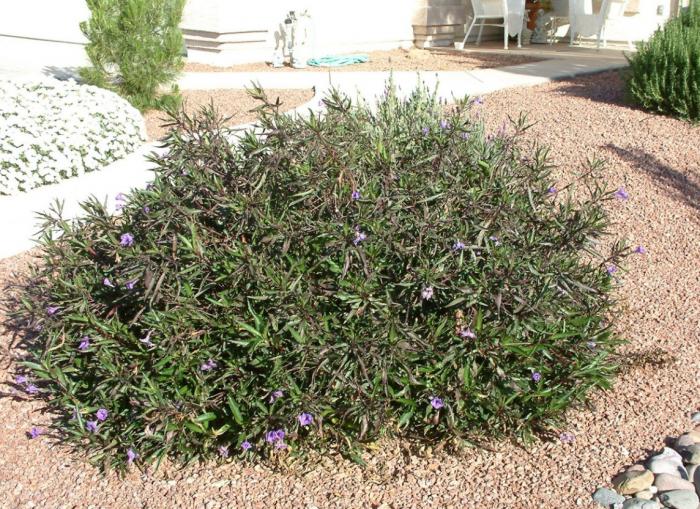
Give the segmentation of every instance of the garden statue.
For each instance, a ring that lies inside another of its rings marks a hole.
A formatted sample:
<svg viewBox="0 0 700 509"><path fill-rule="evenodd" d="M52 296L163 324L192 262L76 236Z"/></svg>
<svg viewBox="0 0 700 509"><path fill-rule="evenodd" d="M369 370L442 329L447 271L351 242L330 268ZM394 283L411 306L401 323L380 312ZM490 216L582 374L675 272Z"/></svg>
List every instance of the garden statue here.
<svg viewBox="0 0 700 509"><path fill-rule="evenodd" d="M285 23L288 27L292 26L288 33L292 35L289 40L290 59L291 65L295 68L306 68L308 59L312 57L311 42L311 17L306 9L298 14L291 10Z"/></svg>
<svg viewBox="0 0 700 509"><path fill-rule="evenodd" d="M542 8L537 11L536 25L531 37L531 43L538 44L544 44L548 43L548 37L546 25L547 25L549 21L549 17Z"/></svg>

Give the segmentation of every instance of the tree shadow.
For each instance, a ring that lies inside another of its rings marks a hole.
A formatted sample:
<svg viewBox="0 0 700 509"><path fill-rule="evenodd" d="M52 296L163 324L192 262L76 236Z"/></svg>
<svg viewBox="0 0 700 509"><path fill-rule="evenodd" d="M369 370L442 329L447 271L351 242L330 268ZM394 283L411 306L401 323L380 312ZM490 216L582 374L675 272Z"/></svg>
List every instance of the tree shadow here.
<svg viewBox="0 0 700 509"><path fill-rule="evenodd" d="M661 161L657 157L638 148L623 148L611 143L602 146L627 162L634 168L641 170L651 177L659 187L667 191L672 198L700 212L700 183L692 180L686 175Z"/></svg>
<svg viewBox="0 0 700 509"><path fill-rule="evenodd" d="M44 66L42 69L42 74L59 80L64 81L71 79L78 81L81 79L79 73L80 67L68 66Z"/></svg>

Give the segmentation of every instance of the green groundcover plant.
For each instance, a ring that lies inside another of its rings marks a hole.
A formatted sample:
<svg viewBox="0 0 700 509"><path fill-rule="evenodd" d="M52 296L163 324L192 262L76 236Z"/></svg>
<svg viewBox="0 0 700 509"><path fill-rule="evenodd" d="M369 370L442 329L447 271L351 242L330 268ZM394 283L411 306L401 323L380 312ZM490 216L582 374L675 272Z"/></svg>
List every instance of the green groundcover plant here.
<svg viewBox="0 0 700 509"><path fill-rule="evenodd" d="M646 109L694 121L700 120L700 3L695 0L681 12L680 16L669 21L652 36L650 40L639 45L638 52L629 59L630 67L627 80L628 92L634 102Z"/></svg>
<svg viewBox="0 0 700 509"><path fill-rule="evenodd" d="M448 109L422 88L403 100L390 87L374 108L334 93L325 98L326 115L286 116L257 89L254 94L262 100L258 132L247 131L236 145L229 142L212 110L194 119L181 114L149 188L118 196L122 213L113 216L99 201L84 202L85 218L68 223L57 213L47 214L43 242L44 262L35 269L16 317L35 332L33 355L18 383L44 396L61 417L56 425L97 460L115 465L173 457L180 460L235 455L267 458L333 448L355 456L359 444L387 435L451 443L472 437L511 435L553 429L564 410L594 387L608 387L615 368L610 354L616 342L609 323L616 266L628 250L616 242L604 257L596 247L608 224L603 206L606 200L628 197L623 189L608 192L595 177L595 163L567 188L554 189L544 149L521 149L517 139L527 127L522 119L489 135L479 117L483 100L463 100Z"/></svg>
<svg viewBox="0 0 700 509"><path fill-rule="evenodd" d="M182 55L184 44L179 26L184 6L184 0L88 0L87 4L91 12L91 18L80 25L82 31L88 40L86 51L92 66L81 69L80 74L84 81L93 85L114 90L127 99L140 110L151 108L174 108L180 101L177 88L173 86L170 94L160 94L159 87L171 84L183 66Z"/></svg>

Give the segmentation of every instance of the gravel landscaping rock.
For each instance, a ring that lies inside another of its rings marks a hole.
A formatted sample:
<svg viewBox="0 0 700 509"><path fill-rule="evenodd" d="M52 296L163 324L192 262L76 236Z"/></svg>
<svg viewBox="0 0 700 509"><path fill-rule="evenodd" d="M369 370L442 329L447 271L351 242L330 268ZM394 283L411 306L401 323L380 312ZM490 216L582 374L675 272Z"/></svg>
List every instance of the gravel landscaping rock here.
<svg viewBox="0 0 700 509"><path fill-rule="evenodd" d="M673 509L697 509L700 501L694 491L686 490L676 490L667 492L660 495L659 498L664 506Z"/></svg>
<svg viewBox="0 0 700 509"><path fill-rule="evenodd" d="M676 490L695 490L694 484L677 476L669 474L657 474L654 479L654 485L660 493L661 492Z"/></svg>
<svg viewBox="0 0 700 509"><path fill-rule="evenodd" d="M623 505L623 509L658 509L661 507L659 503L655 501L651 500L647 500L638 498L631 498L624 501Z"/></svg>
<svg viewBox="0 0 700 509"><path fill-rule="evenodd" d="M700 445L692 445L682 449L681 454L685 462L689 464L694 465L700 464Z"/></svg>
<svg viewBox="0 0 700 509"><path fill-rule="evenodd" d="M612 484L621 495L630 495L647 489L654 483L654 474L648 470L639 471L637 470L627 470L613 478Z"/></svg>
<svg viewBox="0 0 700 509"><path fill-rule="evenodd" d="M700 139L700 127L627 107L618 73L606 73L524 89L513 89L486 96L483 109L495 131L506 118L528 110L533 127L527 131L528 140L550 146L557 169L554 177L562 183L579 173L580 163L593 154L605 157L609 164L600 176L612 186L624 185L631 197L626 202L609 202L616 232L645 247L648 253L630 259L627 269L616 274L624 283L618 293L621 312L615 326L629 342L620 348L622 370L611 390L594 394L588 406L570 410L563 430L575 434L575 442L543 441L524 448L507 440L454 452L415 451L399 440L383 440L363 455L366 468L332 455L304 467L282 464L277 470L236 461L181 467L164 462L158 470L100 473L79 455L65 449L51 432L30 440L25 434L34 426L46 429L51 417L42 412L43 403L19 392L12 382L22 348L9 330L0 339L0 404L0 507L200 508L205 507L280 509L299 508L441 508L464 509L601 508L590 496L597 486L609 485L611 477L625 465L642 461L668 437L688 431L688 409L700 408L700 380L697 375L700 356L698 296L700 292L700 150L693 141ZM0 281L13 283L12 270L23 268L30 255L24 255L0 262ZM1 295L3 300L17 290L12 287Z"/></svg>

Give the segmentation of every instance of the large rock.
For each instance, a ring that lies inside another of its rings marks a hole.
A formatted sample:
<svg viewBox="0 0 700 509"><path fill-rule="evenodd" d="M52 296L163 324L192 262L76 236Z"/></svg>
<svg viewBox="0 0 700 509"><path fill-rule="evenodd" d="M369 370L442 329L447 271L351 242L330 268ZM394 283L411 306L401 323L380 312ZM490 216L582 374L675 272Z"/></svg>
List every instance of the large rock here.
<svg viewBox="0 0 700 509"><path fill-rule="evenodd" d="M650 459L647 464L650 471L656 474L662 474L664 473L674 475L688 480L689 478L686 468L682 464L682 463L671 458L660 458L655 456Z"/></svg>
<svg viewBox="0 0 700 509"><path fill-rule="evenodd" d="M698 505L700 504L700 500L694 491L684 490L676 490L663 493L658 496L664 507L675 509L698 509Z"/></svg>
<svg viewBox="0 0 700 509"><path fill-rule="evenodd" d="M652 500L648 500L637 498L631 498L626 500L623 504L623 509L658 509L661 507L658 502Z"/></svg>
<svg viewBox="0 0 700 509"><path fill-rule="evenodd" d="M602 506L608 508L612 507L616 504L624 502L624 497L613 490L606 488L601 487L594 492L592 496L593 500Z"/></svg>
<svg viewBox="0 0 700 509"><path fill-rule="evenodd" d="M682 456L686 463L693 464L700 464L700 445L696 444L683 449L682 452Z"/></svg>
<svg viewBox="0 0 700 509"><path fill-rule="evenodd" d="M629 495L648 489L652 484L654 480L654 474L648 470L641 471L633 470L627 470L614 477L612 481L615 488L620 494Z"/></svg>
<svg viewBox="0 0 700 509"><path fill-rule="evenodd" d="M691 482L674 475L665 473L661 473L656 475L653 483L657 488L659 492L663 492L677 490L688 490L695 491L695 485Z"/></svg>

